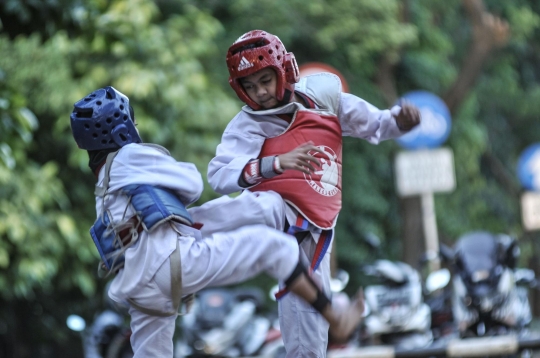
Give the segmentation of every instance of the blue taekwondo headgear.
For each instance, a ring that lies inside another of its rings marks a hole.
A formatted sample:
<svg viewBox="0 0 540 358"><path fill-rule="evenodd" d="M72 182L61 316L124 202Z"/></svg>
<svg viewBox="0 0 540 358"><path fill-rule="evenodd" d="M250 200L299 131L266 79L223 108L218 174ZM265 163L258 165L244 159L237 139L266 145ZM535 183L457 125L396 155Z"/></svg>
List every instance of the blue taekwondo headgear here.
<svg viewBox="0 0 540 358"><path fill-rule="evenodd" d="M141 143L142 141L135 127L133 120L130 115L129 106L129 99L123 94L112 87L108 86L97 90L75 103L70 117L73 136L79 148L87 150L99 150L122 147L131 143Z"/></svg>

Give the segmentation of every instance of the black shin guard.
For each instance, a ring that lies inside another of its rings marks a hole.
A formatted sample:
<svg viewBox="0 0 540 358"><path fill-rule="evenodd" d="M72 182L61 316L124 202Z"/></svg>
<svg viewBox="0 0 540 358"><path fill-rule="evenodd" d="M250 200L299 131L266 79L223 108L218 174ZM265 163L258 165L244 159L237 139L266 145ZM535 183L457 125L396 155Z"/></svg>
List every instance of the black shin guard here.
<svg viewBox="0 0 540 358"><path fill-rule="evenodd" d="M314 308L319 312L322 314L323 310L330 304L330 301L328 297L320 290L318 290L317 295L315 302L310 303L312 306Z"/></svg>
<svg viewBox="0 0 540 358"><path fill-rule="evenodd" d="M330 300L328 298L324 293L316 284L313 280L305 266L304 266L300 260L299 262L289 277L285 282L286 287L288 287L294 283L301 275L305 275L307 279L310 284L317 292L317 297L314 302L307 302L319 312L321 313L328 304L330 304Z"/></svg>
<svg viewBox="0 0 540 358"><path fill-rule="evenodd" d="M307 273L307 268L303 265L301 261L299 261L297 265L289 277L289 278L284 281L286 287L290 286L298 277L304 273L308 274Z"/></svg>

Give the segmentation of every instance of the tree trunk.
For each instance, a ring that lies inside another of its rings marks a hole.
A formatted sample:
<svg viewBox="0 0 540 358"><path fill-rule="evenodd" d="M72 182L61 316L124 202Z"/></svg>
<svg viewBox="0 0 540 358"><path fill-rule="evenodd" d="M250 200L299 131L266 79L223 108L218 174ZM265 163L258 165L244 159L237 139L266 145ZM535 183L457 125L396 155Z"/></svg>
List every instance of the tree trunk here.
<svg viewBox="0 0 540 358"><path fill-rule="evenodd" d="M420 196L414 196L400 199L400 210L403 223L401 230L401 235L403 244L402 257L403 261L415 267L418 265L423 254L426 251L421 212L422 212L421 201Z"/></svg>

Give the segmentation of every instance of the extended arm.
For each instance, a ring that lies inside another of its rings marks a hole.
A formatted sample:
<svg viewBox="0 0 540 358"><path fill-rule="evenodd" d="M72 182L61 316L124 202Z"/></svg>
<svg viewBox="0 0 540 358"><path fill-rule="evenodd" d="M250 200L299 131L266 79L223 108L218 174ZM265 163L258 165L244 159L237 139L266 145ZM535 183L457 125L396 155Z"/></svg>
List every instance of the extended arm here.
<svg viewBox="0 0 540 358"><path fill-rule="evenodd" d="M420 116L418 110L413 106L407 103L403 104L404 108L395 105L392 109L381 110L364 100L348 93L342 93L338 115L340 120L344 136L350 136L364 139L373 144L377 144L384 140L396 138L402 135L415 126L420 122Z"/></svg>

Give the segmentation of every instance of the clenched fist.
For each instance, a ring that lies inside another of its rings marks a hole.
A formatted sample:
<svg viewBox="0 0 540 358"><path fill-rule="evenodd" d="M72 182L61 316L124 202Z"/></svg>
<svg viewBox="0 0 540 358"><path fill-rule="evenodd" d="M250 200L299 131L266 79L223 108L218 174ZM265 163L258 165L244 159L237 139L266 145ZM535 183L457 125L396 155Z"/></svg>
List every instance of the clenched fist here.
<svg viewBox="0 0 540 358"><path fill-rule="evenodd" d="M403 131L409 131L420 123L421 119L420 112L417 107L410 103L406 101L402 101L401 106L401 110L399 114L394 117L396 121L398 128Z"/></svg>

